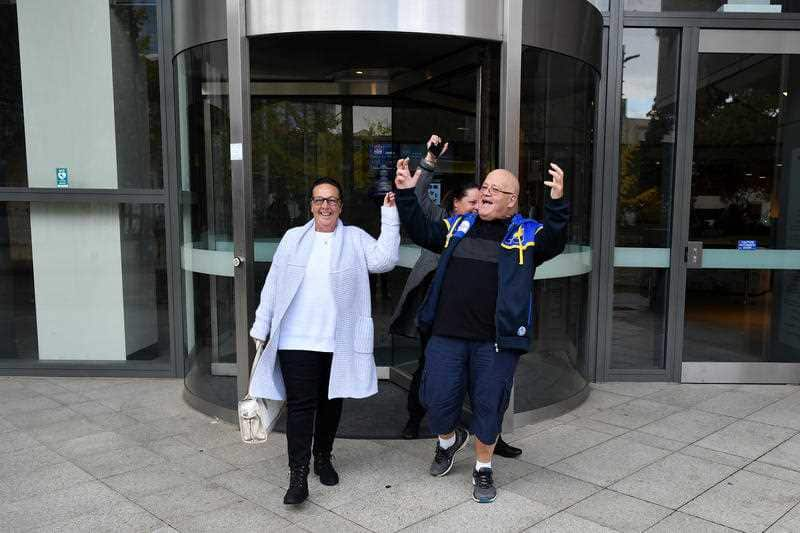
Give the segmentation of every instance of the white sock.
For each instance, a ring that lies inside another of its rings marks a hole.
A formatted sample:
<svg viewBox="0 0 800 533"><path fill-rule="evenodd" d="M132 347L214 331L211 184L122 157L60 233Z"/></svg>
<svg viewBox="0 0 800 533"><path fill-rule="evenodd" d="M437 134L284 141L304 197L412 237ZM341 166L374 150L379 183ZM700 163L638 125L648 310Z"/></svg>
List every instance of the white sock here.
<svg viewBox="0 0 800 533"><path fill-rule="evenodd" d="M444 439L441 437L439 437L439 446L443 449L447 449L454 445L456 441L456 437L455 432L450 438Z"/></svg>
<svg viewBox="0 0 800 533"><path fill-rule="evenodd" d="M480 469L485 468L492 469L492 465L491 461L487 463L483 463L479 461L476 461L475 471L480 471Z"/></svg>

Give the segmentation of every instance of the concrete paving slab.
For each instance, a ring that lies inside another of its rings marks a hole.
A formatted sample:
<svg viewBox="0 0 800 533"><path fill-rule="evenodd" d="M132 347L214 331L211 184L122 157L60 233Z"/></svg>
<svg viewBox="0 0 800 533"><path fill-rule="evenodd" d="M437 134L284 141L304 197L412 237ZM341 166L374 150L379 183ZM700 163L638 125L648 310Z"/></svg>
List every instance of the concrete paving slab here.
<svg viewBox="0 0 800 533"><path fill-rule="evenodd" d="M181 520L203 513L226 507L237 502L244 501L244 498L215 483L205 481L189 483L133 499L133 501L168 523L173 524Z"/></svg>
<svg viewBox="0 0 800 533"><path fill-rule="evenodd" d="M455 531L469 531L474 529L476 523L482 524L479 530L487 532L517 532L525 529L555 514L556 510L504 490L492 504L478 504L473 501L466 502L450 508L440 513L414 524L404 530L410 533L434 532L449 533Z"/></svg>
<svg viewBox="0 0 800 533"><path fill-rule="evenodd" d="M570 456L609 440L614 437L607 434L566 424L561 425L516 442L515 445L523 450L521 460L541 466L548 466Z"/></svg>
<svg viewBox="0 0 800 533"><path fill-rule="evenodd" d="M701 411L694 409L687 409L673 414L639 428L639 431L674 440L686 443L693 443L735 422L736 418Z"/></svg>
<svg viewBox="0 0 800 533"><path fill-rule="evenodd" d="M795 393L791 395L757 411L746 418L749 420L789 428L800 431L800 394Z"/></svg>
<svg viewBox="0 0 800 533"><path fill-rule="evenodd" d="M770 477L771 477L800 485L800 472L769 464L757 460L747 465L743 470Z"/></svg>
<svg viewBox="0 0 800 533"><path fill-rule="evenodd" d="M28 429L45 426L50 426L63 421L81 418L81 415L70 408L55 404L59 407L30 411L9 413L4 410L4 418L15 426L21 429Z"/></svg>
<svg viewBox="0 0 800 533"><path fill-rule="evenodd" d="M790 483L745 471L740 471L711 489L683 507L681 511L710 521L743 531L751 532L764 531L800 501L800 485Z"/></svg>
<svg viewBox="0 0 800 533"><path fill-rule="evenodd" d="M330 510L349 520L377 533L396 531L439 513L460 503L471 502L472 484L467 474L455 475L451 474L443 478L434 478L427 476L381 489ZM504 495L499 490L498 499Z"/></svg>
<svg viewBox="0 0 800 533"><path fill-rule="evenodd" d="M92 481L11 503L0 503L0 516L5 527L12 531L19 531L41 527L48 524L62 522L91 512L107 506L121 505L126 502L124 498L100 482Z"/></svg>
<svg viewBox="0 0 800 533"><path fill-rule="evenodd" d="M740 420L712 434L697 442L699 446L752 459L758 458L797 433L795 430L760 423L747 420Z"/></svg>
<svg viewBox="0 0 800 533"><path fill-rule="evenodd" d="M64 457L41 445L34 444L29 447L0 455L0 480L18 475L27 474L48 466L62 463L67 461Z"/></svg>
<svg viewBox="0 0 800 533"><path fill-rule="evenodd" d="M670 386L668 382L606 382L604 383L596 383L590 384L593 390L599 390L616 394L637 397L642 397L653 393Z"/></svg>
<svg viewBox="0 0 800 533"><path fill-rule="evenodd" d="M673 383L660 390L643 397L649 400L689 409L699 403L720 395L734 387L726 385L696 384L677 384Z"/></svg>
<svg viewBox="0 0 800 533"><path fill-rule="evenodd" d="M82 457L102 454L109 451L130 447L138 446L136 442L115 432L101 430L100 432L50 444L50 447L60 454L68 458L73 459Z"/></svg>
<svg viewBox="0 0 800 533"><path fill-rule="evenodd" d="M0 500L9 503L31 498L46 493L56 491L94 480L91 475L69 462L65 462L37 468L34 472L26 472L10 476L3 477L0 481Z"/></svg>
<svg viewBox="0 0 800 533"><path fill-rule="evenodd" d="M55 448L69 440L103 432L104 428L95 424L84 418L74 418L46 426L32 428L27 430L33 439L41 443Z"/></svg>
<svg viewBox="0 0 800 533"><path fill-rule="evenodd" d="M611 486L612 490L673 509L677 509L722 480L736 472L735 468L676 453L645 467Z"/></svg>
<svg viewBox="0 0 800 533"><path fill-rule="evenodd" d="M670 514L671 510L664 507L640 500L608 490L603 490L576 504L568 509L569 513L621 532L640 532L655 524Z"/></svg>
<svg viewBox="0 0 800 533"><path fill-rule="evenodd" d="M143 443L143 446L168 459L176 459L197 453L202 449L195 445L190 445L173 437L168 437L163 439Z"/></svg>
<svg viewBox="0 0 800 533"><path fill-rule="evenodd" d="M677 451L685 447L686 443L655 435L635 430L625 434L626 437L633 441L650 446L669 451Z"/></svg>
<svg viewBox="0 0 800 533"><path fill-rule="evenodd" d="M313 533L328 533L332 532L341 533L369 533L368 530L330 511L325 511L324 513L299 521L295 525L305 531Z"/></svg>
<svg viewBox="0 0 800 533"><path fill-rule="evenodd" d="M617 426L589 418L585 418L581 417L569 422L570 426L578 427L607 434L613 436L619 436L627 433L631 431L631 429Z"/></svg>
<svg viewBox="0 0 800 533"><path fill-rule="evenodd" d="M663 418L681 410L680 408L675 406L657 402L646 399L635 399L618 406L598 412L589 416L591 419L626 428L635 429Z"/></svg>
<svg viewBox="0 0 800 533"><path fill-rule="evenodd" d="M0 432L0 455L14 452L28 448L37 443L37 440L29 433L21 431L11 431L9 432Z"/></svg>
<svg viewBox="0 0 800 533"><path fill-rule="evenodd" d="M743 418L777 401L776 397L752 392L747 392L740 390L731 390L699 403L695 405L695 409L738 418Z"/></svg>
<svg viewBox="0 0 800 533"><path fill-rule="evenodd" d="M251 533L255 531L283 531L292 526L289 522L268 510L249 501L240 501L230 505L187 517L177 521L173 525L179 531L202 533L234 532Z"/></svg>
<svg viewBox="0 0 800 533"><path fill-rule="evenodd" d="M248 500L270 511L292 523L300 522L324 514L327 510L311 501L307 501L300 505L287 506L283 504L284 488L277 487L244 471L236 470L215 477L211 481ZM336 487L326 487L330 491L341 491L340 485Z"/></svg>
<svg viewBox="0 0 800 533"><path fill-rule="evenodd" d="M525 530L525 533L573 533L577 532L586 533L614 533L616 530L611 529L591 521L566 512L562 512L548 518L532 527Z"/></svg>
<svg viewBox="0 0 800 533"><path fill-rule="evenodd" d="M695 445L691 445L681 450L682 454L691 456L740 469L748 464L753 460L746 458L735 455L717 451Z"/></svg>
<svg viewBox="0 0 800 533"><path fill-rule="evenodd" d="M800 472L800 435L797 435L776 447L765 455L759 458L759 461L770 464L793 470Z"/></svg>
<svg viewBox="0 0 800 533"><path fill-rule="evenodd" d="M152 465L166 462L164 458L140 446L133 446L116 449L95 455L78 457L73 462L97 478L101 479Z"/></svg>
<svg viewBox="0 0 800 533"><path fill-rule="evenodd" d="M206 450L205 453L231 464L241 467L252 465L271 458L283 455L287 453L287 445L285 435L280 433L272 433L266 443L256 444L245 444L240 442L238 445L228 445L217 448ZM338 443L334 442L335 447Z"/></svg>
<svg viewBox="0 0 800 533"><path fill-rule="evenodd" d="M157 464L105 478L103 482L119 493L134 500L139 499L151 494L161 492L171 488L177 487L200 481L200 478L189 471L181 470L170 465L162 464Z"/></svg>
<svg viewBox="0 0 800 533"><path fill-rule="evenodd" d="M544 468L538 468L537 470L505 486L505 490L518 494L526 498L543 504L557 510L562 510L600 491L602 487Z"/></svg>
<svg viewBox="0 0 800 533"><path fill-rule="evenodd" d="M797 533L800 529L800 505L797 505L783 516L773 525L767 530L767 533Z"/></svg>
<svg viewBox="0 0 800 533"><path fill-rule="evenodd" d="M533 464L517 459L510 459L498 456L492 457L492 465L494 480L497 487L503 486L529 474L541 468ZM476 459L474 453L469 453L466 449L457 462L459 466L468 469L475 466Z"/></svg>
<svg viewBox="0 0 800 533"><path fill-rule="evenodd" d="M552 470L586 481L602 486L607 486L629 475L643 467L669 454L670 452L633 441L625 436L621 436L568 458L551 466Z"/></svg>
<svg viewBox="0 0 800 533"><path fill-rule="evenodd" d="M114 502L92 512L85 514L60 522L48 524L37 531L52 533L65 533L70 532L79 533L90 532L94 533L101 532L127 533L150 532L166 525L162 521L144 509L130 502Z"/></svg>
<svg viewBox="0 0 800 533"><path fill-rule="evenodd" d="M734 533L737 531L727 527L679 512L675 512L651 528L647 530L647 533L669 533L682 532L705 533Z"/></svg>

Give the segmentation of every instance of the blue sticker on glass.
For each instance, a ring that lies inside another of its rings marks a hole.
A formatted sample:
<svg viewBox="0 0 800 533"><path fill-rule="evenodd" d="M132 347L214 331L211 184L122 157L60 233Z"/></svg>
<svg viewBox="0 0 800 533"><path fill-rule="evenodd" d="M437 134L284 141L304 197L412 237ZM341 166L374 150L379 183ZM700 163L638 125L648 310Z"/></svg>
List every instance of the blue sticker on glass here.
<svg viewBox="0 0 800 533"><path fill-rule="evenodd" d="M753 240L739 240L737 248L739 250L757 250L757 241Z"/></svg>
<svg viewBox="0 0 800 533"><path fill-rule="evenodd" d="M64 188L69 187L69 183L68 170L67 168L56 168L56 187L60 188Z"/></svg>

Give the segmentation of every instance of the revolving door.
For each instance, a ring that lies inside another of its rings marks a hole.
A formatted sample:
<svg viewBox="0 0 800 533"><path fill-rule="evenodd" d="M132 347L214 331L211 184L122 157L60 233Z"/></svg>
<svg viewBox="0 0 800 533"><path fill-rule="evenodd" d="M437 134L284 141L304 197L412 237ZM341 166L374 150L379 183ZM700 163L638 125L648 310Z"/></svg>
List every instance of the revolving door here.
<svg viewBox="0 0 800 533"><path fill-rule="evenodd" d="M537 272L537 339L520 364L511 422L523 423L544 408L578 402L588 383L585 355L587 303L591 278L591 202L601 17L585 0L564 1L551 11L542 3L443 1L426 13L405 14L402 25L384 2L357 1L337 3L338 11L318 1L285 2L229 0L225 31L226 39L187 48L175 56L183 231L184 301L186 332L187 399L199 408L228 416L244 388L252 350L247 334L273 252L286 230L309 221L308 188L317 177L334 177L343 184L343 223L361 227L376 237L379 229L379 191L393 180L395 160L407 156L415 166L431 133L441 135L451 145L428 192L440 204L449 191L465 183L479 183L489 171L502 166L520 174L522 213L542 217L546 161L556 161L568 172L567 195L573 206L568 249ZM420 250L403 234L399 264L392 272L370 278L380 394L370 399L346 402L340 432L344 436L397 437L405 421L406 388L419 356L419 340L389 333L389 321ZM587 28L568 45L547 33L547 17L554 24L559 17ZM187 44L198 37L187 32ZM517 31L517 47L509 31Z"/></svg>

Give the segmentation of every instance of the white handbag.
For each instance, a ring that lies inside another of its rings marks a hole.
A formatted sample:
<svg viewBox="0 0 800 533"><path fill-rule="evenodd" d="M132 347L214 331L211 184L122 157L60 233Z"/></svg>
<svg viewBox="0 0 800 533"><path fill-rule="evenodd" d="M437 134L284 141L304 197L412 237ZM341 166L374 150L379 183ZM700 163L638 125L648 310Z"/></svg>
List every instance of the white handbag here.
<svg viewBox="0 0 800 533"><path fill-rule="evenodd" d="M280 415L285 402L281 401L258 398L253 397L250 392L252 384L253 374L267 345L263 345L257 350L251 370L250 381L247 395L238 403L238 413L241 437L243 442L249 444L257 444L266 442L269 434L273 429Z"/></svg>

